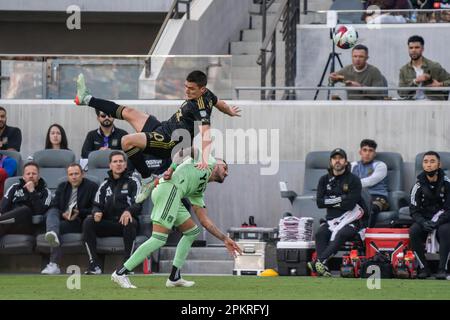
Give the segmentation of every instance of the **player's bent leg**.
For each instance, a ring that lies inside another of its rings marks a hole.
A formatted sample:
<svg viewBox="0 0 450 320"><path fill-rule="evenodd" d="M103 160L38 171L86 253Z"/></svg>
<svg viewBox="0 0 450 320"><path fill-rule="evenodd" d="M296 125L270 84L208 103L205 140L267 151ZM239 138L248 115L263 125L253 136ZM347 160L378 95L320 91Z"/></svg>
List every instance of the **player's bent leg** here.
<svg viewBox="0 0 450 320"><path fill-rule="evenodd" d="M153 224L153 229L152 236L137 249L130 258L126 261L122 267L115 271L111 276L111 280L117 283L120 287L125 288L137 288L132 284L127 276L127 273L133 270L147 258L153 252L164 246L167 241L168 235L170 230L154 221Z"/></svg>
<svg viewBox="0 0 450 320"><path fill-rule="evenodd" d="M138 204L142 202L150 195L152 187L151 184L154 180L154 178L151 171L146 164L144 156L142 151L145 147L147 142L147 135L144 133L136 133L134 134L130 134L123 136L121 142L122 148L126 153L133 165L140 174L143 179L142 182L142 187L136 199Z"/></svg>
<svg viewBox="0 0 450 320"><path fill-rule="evenodd" d="M146 113L142 111L133 108L127 107L125 107L122 111L122 119L128 121L132 127L133 127L136 132L141 132L143 129L146 122L149 117L150 116Z"/></svg>

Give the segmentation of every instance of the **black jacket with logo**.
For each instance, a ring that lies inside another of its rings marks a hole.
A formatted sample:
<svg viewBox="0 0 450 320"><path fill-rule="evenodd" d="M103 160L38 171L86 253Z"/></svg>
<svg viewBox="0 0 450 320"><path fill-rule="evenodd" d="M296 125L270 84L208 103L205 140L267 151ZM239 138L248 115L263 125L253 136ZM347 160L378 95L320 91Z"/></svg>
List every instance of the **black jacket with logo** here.
<svg viewBox="0 0 450 320"><path fill-rule="evenodd" d="M106 146L111 149L116 150L121 150L121 140L124 135L127 135L127 131L113 126L113 129L110 136L106 137L105 136L100 128L88 132L84 142L82 148L81 158L87 159L90 152L98 150L102 147Z"/></svg>
<svg viewBox="0 0 450 320"><path fill-rule="evenodd" d="M346 212L355 209L356 204L360 204L363 209L361 194L362 188L360 178L350 172L350 168L348 165L343 175L334 176L331 170L325 175L320 178L317 189L317 206L320 208L327 208L326 220L330 220L339 217Z"/></svg>
<svg viewBox="0 0 450 320"><path fill-rule="evenodd" d="M411 191L411 196L410 213L412 218L419 223L429 220L440 210L445 210L438 220L438 225L440 225L450 221L450 179L445 174L443 170L439 168L438 175L438 180L434 183L430 183L426 176L425 172L420 173L417 178L417 182L413 187Z"/></svg>
<svg viewBox="0 0 450 320"><path fill-rule="evenodd" d="M78 186L77 195L77 208L79 211L79 217L83 220L87 215L91 214L94 202L95 195L98 189L98 185L90 180L83 177L82 183ZM72 185L67 181L66 181L59 184L56 190L55 195L52 201L50 206L59 209L61 213L65 212L68 207L72 192Z"/></svg>
<svg viewBox="0 0 450 320"><path fill-rule="evenodd" d="M41 178L39 179L38 184L35 189L31 194L24 186L26 182L21 178L18 183L13 184L7 191L0 204L0 212L3 213L7 212L20 206L28 206L32 211L34 215L44 214L48 209L50 205L52 196L50 190L46 186L45 181Z"/></svg>
<svg viewBox="0 0 450 320"><path fill-rule="evenodd" d="M135 203L135 198L140 189L140 182L134 177L130 176L129 172L124 172L119 179L114 179L111 170L108 173L109 177L105 179L103 183L100 186L95 196L94 205L91 213L99 212L103 213L103 219L117 221L126 209L131 213L133 217L137 218L141 211L143 205Z"/></svg>

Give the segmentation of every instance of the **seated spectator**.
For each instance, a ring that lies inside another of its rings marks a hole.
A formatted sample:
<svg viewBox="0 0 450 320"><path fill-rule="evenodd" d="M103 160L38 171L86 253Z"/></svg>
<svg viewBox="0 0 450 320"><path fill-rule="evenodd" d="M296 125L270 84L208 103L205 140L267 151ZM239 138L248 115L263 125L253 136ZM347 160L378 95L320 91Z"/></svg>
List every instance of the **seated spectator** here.
<svg viewBox="0 0 450 320"><path fill-rule="evenodd" d="M108 150L110 149L121 150L121 140L123 136L127 134L127 131L114 127L114 118L96 109L97 119L100 125L98 129L90 131L87 135L83 145L82 150L81 158L87 159L90 152L97 150Z"/></svg>
<svg viewBox="0 0 450 320"><path fill-rule="evenodd" d="M445 87L450 86L450 75L439 63L429 60L422 55L424 50L424 40L421 36L413 35L408 40L408 49L411 60L400 69L399 82L399 87L415 87L422 88L415 91L398 90L398 92L401 97L414 100L448 100L449 95L448 91L437 91L423 90L427 87Z"/></svg>
<svg viewBox="0 0 450 320"><path fill-rule="evenodd" d="M32 223L32 215L43 215L49 207L51 200L51 192L46 186L45 182L39 175L39 166L33 162L29 162L24 165L23 172L23 178L17 183L12 185L7 191L0 204L0 236L7 234L33 234L34 230Z"/></svg>
<svg viewBox="0 0 450 320"><path fill-rule="evenodd" d="M68 233L82 233L82 222L86 216L91 214L94 201L95 194L98 188L97 184L85 178L82 168L79 164L73 163L68 166L67 171L67 181L60 183L57 188L49 209L46 214L46 231L45 238L49 243L51 247L50 261L46 267L42 270L41 274L60 274L59 264L61 257L61 250L62 238L59 236Z"/></svg>
<svg viewBox="0 0 450 320"><path fill-rule="evenodd" d="M410 227L409 232L411 247L414 251L419 263L418 279L424 279L430 276L430 270L425 255L425 244L430 236L430 251L439 251L440 259L436 279L445 280L447 276L446 271L450 250L450 180L440 168L440 155L432 150L424 154L422 163L423 171L418 175L416 183L412 189L411 196L410 213L414 221L413 225Z"/></svg>
<svg viewBox="0 0 450 320"><path fill-rule="evenodd" d="M4 186L6 179L15 175L17 171L17 164L16 160L12 158L2 154L0 154L0 199L4 198L3 197L4 190Z"/></svg>
<svg viewBox="0 0 450 320"><path fill-rule="evenodd" d="M96 250L96 237L123 236L125 251L124 262L129 258L132 252L138 228L138 216L141 210L141 205L135 203L136 194L140 186L140 182L135 178L131 177L127 171L127 161L124 153L120 151L113 151L109 157L109 161L110 171L108 172L109 176L100 186L95 196L95 200L92 214L85 219L83 223L83 237L89 258L89 267L85 274L102 274Z"/></svg>
<svg viewBox="0 0 450 320"><path fill-rule="evenodd" d="M382 12L385 10L408 9L412 9L408 0L366 0L364 6L365 11L362 16L362 20L369 24L385 24L406 23L406 13L398 12Z"/></svg>
<svg viewBox="0 0 450 320"><path fill-rule="evenodd" d="M388 210L389 206L388 199L388 186L387 167L385 163L376 159L375 161L377 144L374 140L365 139L361 141L359 153L361 157L361 160L357 162L352 162L352 173L361 179L362 188L367 188L371 197L372 205L372 210L369 216L368 227L374 227L375 225L377 216L379 212Z"/></svg>
<svg viewBox="0 0 450 320"><path fill-rule="evenodd" d="M347 66L336 72L330 73L330 79L332 83L339 82L343 82L346 86L353 87L382 87L386 86L385 79L379 70L379 69L374 66L367 63L368 57L368 48L363 45L356 45L352 50L352 64ZM387 94L383 91L349 91L347 93L349 100L355 100L359 99L363 100L376 99L383 99Z"/></svg>
<svg viewBox="0 0 450 320"><path fill-rule="evenodd" d="M60 125L55 123L51 125L48 129L46 137L45 145L45 149L63 149L68 150L68 143L66 134L64 128Z"/></svg>
<svg viewBox="0 0 450 320"><path fill-rule="evenodd" d="M20 128L7 126L6 121L7 123L7 114L4 108L0 106L0 150L10 150L20 152L20 150L22 139L21 131Z"/></svg>
<svg viewBox="0 0 450 320"><path fill-rule="evenodd" d="M321 221L321 224L315 235L317 259L308 263L308 267L314 272L321 276L332 276L327 266L327 262L339 249L345 242L354 238L365 225L364 218L364 213L366 209L362 201L361 193L362 188L360 179L350 172L350 165L347 160L347 156L344 150L338 148L332 151L330 155L330 164L329 173L321 177L318 184L316 201L318 208L327 208L326 220Z"/></svg>

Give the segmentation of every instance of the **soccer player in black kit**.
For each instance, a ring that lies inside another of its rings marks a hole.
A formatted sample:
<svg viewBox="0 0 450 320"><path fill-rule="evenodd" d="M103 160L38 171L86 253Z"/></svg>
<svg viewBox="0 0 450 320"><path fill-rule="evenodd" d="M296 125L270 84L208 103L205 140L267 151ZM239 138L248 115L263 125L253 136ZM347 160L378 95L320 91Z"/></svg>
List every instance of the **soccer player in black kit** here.
<svg viewBox="0 0 450 320"><path fill-rule="evenodd" d="M160 122L156 117L126 106L119 105L114 102L93 97L85 85L84 75L80 74L77 81L77 95L74 102L78 105L88 105L116 118L128 121L137 133L129 134L123 137L121 143L123 149L136 169L142 176L142 186L141 191L136 198L137 203L143 202L151 193L154 177L150 169L146 166L143 154L151 154L162 159L171 159L172 149L183 140L177 137L173 140L173 133L180 134L183 138L183 132L179 129L184 129L190 136L190 142L183 147L190 147L194 138L195 122L200 122L199 129L202 139L202 162L197 165L200 170L208 167L207 161L210 151L210 118L214 106L222 112L230 116L240 116L240 109L235 106L230 106L225 102L217 98L211 91L206 88L207 82L207 75L201 71L196 70L189 73L184 84L185 88L186 100L175 114L169 120Z"/></svg>

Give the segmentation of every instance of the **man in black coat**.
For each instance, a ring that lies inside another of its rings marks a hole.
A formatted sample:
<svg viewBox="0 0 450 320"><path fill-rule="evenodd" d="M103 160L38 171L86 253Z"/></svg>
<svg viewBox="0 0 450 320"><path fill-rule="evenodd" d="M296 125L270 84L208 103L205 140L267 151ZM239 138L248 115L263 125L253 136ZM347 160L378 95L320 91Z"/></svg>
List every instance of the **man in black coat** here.
<svg viewBox="0 0 450 320"><path fill-rule="evenodd" d="M362 186L359 177L351 173L349 162L347 160L347 155L343 149L337 148L331 152L329 173L320 178L317 190L317 207L327 209L326 220L322 221L321 225L315 235L317 256L317 260L308 263L309 268L314 272L322 276L331 276L326 263L339 249L348 240L353 239L364 226L363 218L365 211L361 196Z"/></svg>
<svg viewBox="0 0 450 320"><path fill-rule="evenodd" d="M57 188L54 198L46 215L46 231L45 238L51 246L50 263L42 270L41 274L60 274L60 269L58 265L61 258L61 240L60 235L68 233L81 233L82 229L82 222L86 216L91 214L95 195L98 185L88 179L84 178L84 174L80 165L76 163L72 163L67 168L67 181L60 183Z"/></svg>
<svg viewBox="0 0 450 320"><path fill-rule="evenodd" d="M51 192L46 186L45 182L39 175L39 166L33 162L28 162L23 169L23 176L18 183L13 184L6 192L0 204L0 237L6 234L33 234L35 231L32 224L32 215L43 215L47 210L51 201Z"/></svg>
<svg viewBox="0 0 450 320"><path fill-rule="evenodd" d="M422 163L423 171L418 175L416 183L412 189L411 196L410 213L414 221L409 231L411 246L419 262L419 266L418 279L424 279L430 276L430 271L425 256L425 242L430 235L431 244L438 243L439 247L438 249L440 257L438 272L435 277L442 280L447 278L446 270L449 258L450 248L450 180L440 168L440 155L432 150L424 154Z"/></svg>
<svg viewBox="0 0 450 320"><path fill-rule="evenodd" d="M88 274L101 274L102 271L99 265L98 257L96 251L96 237L123 236L125 253L124 262L128 259L133 250L138 228L138 217L143 207L139 204L135 203L135 198L140 188L140 182L135 178L130 176L127 170L127 163L124 152L118 151L112 151L109 157L109 163L110 171L107 172L109 176L100 186L95 196L94 204L91 215L86 218L83 223L83 238L89 258L89 269L85 272Z"/></svg>

